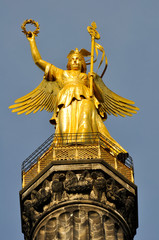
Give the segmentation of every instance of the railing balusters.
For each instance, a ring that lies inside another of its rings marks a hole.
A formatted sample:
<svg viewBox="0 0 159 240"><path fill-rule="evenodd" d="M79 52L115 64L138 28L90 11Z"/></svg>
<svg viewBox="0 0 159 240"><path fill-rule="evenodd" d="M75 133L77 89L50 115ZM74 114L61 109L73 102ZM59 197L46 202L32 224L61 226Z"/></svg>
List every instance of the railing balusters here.
<svg viewBox="0 0 159 240"><path fill-rule="evenodd" d="M71 147L71 143L76 145L76 148L78 144L86 145L90 145L90 144L94 145L99 145L98 157L100 158L101 156L101 147L105 148L103 149L107 149L110 147L114 149L118 149L120 150L118 146L117 146L113 143L107 138L97 131L96 133L88 133L82 134L84 133L72 134L62 134L64 135L57 134L53 134L39 147L22 163L22 173L28 171L38 160L48 149L52 148L53 150L53 158L55 161L56 157L56 155L55 157L56 151L53 149L59 146L63 146L70 145ZM125 163L124 163L127 167L132 169L132 174L133 172L133 162L131 157L129 156L125 161ZM76 154L78 158L78 149L76 149ZM115 169L117 166L117 162L115 162Z"/></svg>

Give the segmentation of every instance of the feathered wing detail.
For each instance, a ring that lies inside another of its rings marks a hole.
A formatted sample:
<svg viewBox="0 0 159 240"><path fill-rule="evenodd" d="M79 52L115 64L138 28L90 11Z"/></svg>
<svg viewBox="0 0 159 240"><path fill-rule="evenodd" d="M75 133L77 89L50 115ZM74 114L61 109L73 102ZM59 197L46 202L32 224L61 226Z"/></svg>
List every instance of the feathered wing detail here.
<svg viewBox="0 0 159 240"><path fill-rule="evenodd" d="M16 100L15 99L15 104L9 107L9 108L13 109L12 112L17 112L18 115L24 113L27 115L31 113L31 112L35 113L40 110L40 111L45 110L49 112L53 112L54 110L55 105L56 101L56 97L61 88L60 84L58 84L58 81L49 81L45 79L45 76L39 86L37 87L32 91L26 95Z"/></svg>
<svg viewBox="0 0 159 240"><path fill-rule="evenodd" d="M131 116L136 113L140 109L134 106L135 103L132 101L122 97L118 95L112 91L106 86L101 78L97 75L94 80L96 91L100 92L101 95L102 93L102 97L103 101L101 103L101 107L100 111L104 113L105 112L109 114L110 115L112 114L116 116L121 115L119 116L125 117L127 114L127 116Z"/></svg>

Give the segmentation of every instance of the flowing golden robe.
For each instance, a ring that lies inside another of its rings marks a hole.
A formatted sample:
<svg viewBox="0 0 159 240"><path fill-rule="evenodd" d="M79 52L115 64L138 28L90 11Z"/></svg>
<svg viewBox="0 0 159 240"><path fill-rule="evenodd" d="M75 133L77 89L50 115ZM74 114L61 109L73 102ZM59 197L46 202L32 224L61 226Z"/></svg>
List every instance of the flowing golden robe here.
<svg viewBox="0 0 159 240"><path fill-rule="evenodd" d="M90 98L90 94L89 85L88 75L79 71L67 70L62 70L51 65L50 69L45 73L46 77L49 81L57 81L62 87L57 96L53 116L50 120L51 124L56 124L56 133L64 134L65 133L87 133L100 132L107 137L111 137L103 122L99 112L100 107L100 103L96 97Z"/></svg>

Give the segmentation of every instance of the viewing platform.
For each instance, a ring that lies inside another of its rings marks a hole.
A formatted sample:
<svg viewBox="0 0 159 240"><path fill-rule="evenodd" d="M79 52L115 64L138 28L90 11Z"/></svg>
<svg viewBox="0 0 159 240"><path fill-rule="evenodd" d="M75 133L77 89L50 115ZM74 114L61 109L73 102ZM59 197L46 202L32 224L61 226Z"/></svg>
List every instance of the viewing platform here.
<svg viewBox="0 0 159 240"><path fill-rule="evenodd" d="M72 160L82 160L87 159L94 160L96 159L105 161L108 164L130 181L134 183L134 178L133 161L131 157L123 151L123 149L116 145L108 138L107 138L100 133L87 133L83 134L65 134L61 135L57 134L53 134L36 150L22 163L22 187L24 188L30 182L46 167L53 161Z"/></svg>

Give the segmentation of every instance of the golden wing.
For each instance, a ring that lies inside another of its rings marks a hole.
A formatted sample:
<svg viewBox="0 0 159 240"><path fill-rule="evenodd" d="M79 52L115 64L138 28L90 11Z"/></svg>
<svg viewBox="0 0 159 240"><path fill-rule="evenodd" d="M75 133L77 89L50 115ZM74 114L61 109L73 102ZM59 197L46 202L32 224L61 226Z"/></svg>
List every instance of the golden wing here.
<svg viewBox="0 0 159 240"><path fill-rule="evenodd" d="M140 109L134 106L135 103L132 101L122 97L111 91L104 83L101 78L97 75L97 76L94 80L96 91L100 92L101 95L102 93L102 97L103 101L101 101L101 107L100 111L108 113L110 115L112 114L116 116L121 115L119 116L125 117L127 114L127 116L131 116L136 113Z"/></svg>
<svg viewBox="0 0 159 240"><path fill-rule="evenodd" d="M40 110L40 111L45 110L49 112L52 112L54 109L55 104L56 100L56 97L61 88L57 81L49 81L45 79L45 76L39 86L37 87L32 91L26 95L16 100L15 99L15 104L10 106L9 108L13 108L12 112L17 112L18 115L25 113L27 115L31 113L31 112L35 113Z"/></svg>

